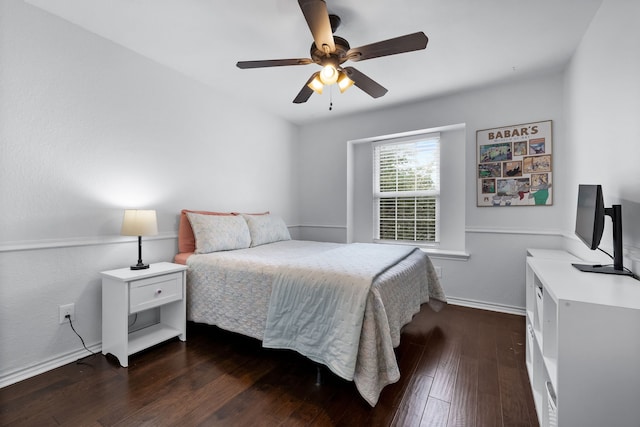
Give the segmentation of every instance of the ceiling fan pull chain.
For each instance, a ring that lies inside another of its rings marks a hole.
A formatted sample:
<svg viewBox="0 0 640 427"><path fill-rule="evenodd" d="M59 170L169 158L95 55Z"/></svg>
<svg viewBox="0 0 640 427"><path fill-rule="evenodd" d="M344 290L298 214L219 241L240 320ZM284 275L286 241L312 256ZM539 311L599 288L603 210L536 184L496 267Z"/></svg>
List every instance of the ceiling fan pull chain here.
<svg viewBox="0 0 640 427"><path fill-rule="evenodd" d="M329 111L332 111L333 102L332 101L333 85L328 88L330 88L329 97L330 95L330 100Z"/></svg>

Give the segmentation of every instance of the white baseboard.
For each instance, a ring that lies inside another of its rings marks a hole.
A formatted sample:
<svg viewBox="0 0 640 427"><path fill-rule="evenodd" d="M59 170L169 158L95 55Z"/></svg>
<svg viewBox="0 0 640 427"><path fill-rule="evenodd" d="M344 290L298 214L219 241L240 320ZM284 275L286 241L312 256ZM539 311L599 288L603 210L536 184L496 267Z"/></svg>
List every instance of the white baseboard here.
<svg viewBox="0 0 640 427"><path fill-rule="evenodd" d="M63 366L81 359L90 355L84 348L72 352L60 355L56 357L25 368L19 369L13 372L10 372L0 377L0 388L2 388L38 375ZM95 353L101 353L101 343L89 346L89 350Z"/></svg>
<svg viewBox="0 0 640 427"><path fill-rule="evenodd" d="M446 297L449 304L467 307L480 309L504 313L517 315L524 316L526 315L526 311L524 307L520 307L487 302L460 298Z"/></svg>

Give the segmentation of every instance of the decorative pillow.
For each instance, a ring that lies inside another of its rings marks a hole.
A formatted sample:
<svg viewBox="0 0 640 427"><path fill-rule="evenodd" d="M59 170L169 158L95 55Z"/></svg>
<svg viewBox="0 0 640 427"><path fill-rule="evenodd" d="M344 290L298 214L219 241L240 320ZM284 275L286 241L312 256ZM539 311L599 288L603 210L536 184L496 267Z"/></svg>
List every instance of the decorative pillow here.
<svg viewBox="0 0 640 427"><path fill-rule="evenodd" d="M226 250L241 249L250 247L251 241L251 236L246 222L243 217L231 215L205 215L187 212L187 216L192 227L195 238L195 253L200 254Z"/></svg>
<svg viewBox="0 0 640 427"><path fill-rule="evenodd" d="M286 240L291 240L289 231L284 221L278 216L269 214L265 215L254 215L242 214L247 223L251 238L251 247L253 247L269 243Z"/></svg>
<svg viewBox="0 0 640 427"><path fill-rule="evenodd" d="M195 252L196 242L195 244L195 239L191 225L187 217L187 213L195 213L205 215L230 216L235 214L228 213L205 211L198 211L182 209L179 222L178 239L178 253L191 253Z"/></svg>

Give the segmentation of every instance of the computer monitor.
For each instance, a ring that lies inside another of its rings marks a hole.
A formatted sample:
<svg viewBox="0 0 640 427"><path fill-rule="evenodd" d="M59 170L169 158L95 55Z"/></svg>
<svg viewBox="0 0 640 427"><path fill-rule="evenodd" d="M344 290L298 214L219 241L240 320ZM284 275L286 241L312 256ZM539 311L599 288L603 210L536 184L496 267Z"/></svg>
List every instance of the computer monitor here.
<svg viewBox="0 0 640 427"><path fill-rule="evenodd" d="M605 216L610 216L613 224L613 265L602 265L572 264L575 268L587 272L626 275L632 275L632 273L624 268L623 263L622 226L621 205L614 205L610 208L605 208L602 189L602 185L589 185L579 184L576 217L575 234L592 250L599 249L600 242L604 231Z"/></svg>

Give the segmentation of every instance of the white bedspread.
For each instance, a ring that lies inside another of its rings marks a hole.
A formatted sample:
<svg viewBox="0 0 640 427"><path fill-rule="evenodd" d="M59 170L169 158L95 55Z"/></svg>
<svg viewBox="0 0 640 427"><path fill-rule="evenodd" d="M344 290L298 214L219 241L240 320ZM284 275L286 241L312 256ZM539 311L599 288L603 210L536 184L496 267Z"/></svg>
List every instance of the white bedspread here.
<svg viewBox="0 0 640 427"><path fill-rule="evenodd" d="M282 268L310 256L317 256L345 245L333 243L300 241L293 240L274 243L253 248L196 255L191 255L187 260L187 320L210 324L259 339L264 340L268 311L275 279ZM400 377L394 349L400 342L401 330L420 309L420 304L428 302L436 311L447 301L431 262L425 253L418 249L375 278L367 295L353 380L361 395L371 406L375 406L382 390L386 385L396 382Z"/></svg>
<svg viewBox="0 0 640 427"><path fill-rule="evenodd" d="M356 243L324 252L320 254L299 259L280 269L273 284L263 344L266 348L284 348L297 351L315 361L326 365L336 374L347 380L353 380L367 297L374 279L379 275L417 249L403 246Z"/></svg>

